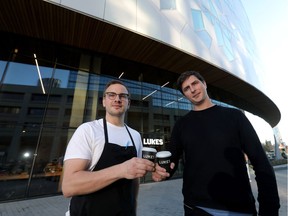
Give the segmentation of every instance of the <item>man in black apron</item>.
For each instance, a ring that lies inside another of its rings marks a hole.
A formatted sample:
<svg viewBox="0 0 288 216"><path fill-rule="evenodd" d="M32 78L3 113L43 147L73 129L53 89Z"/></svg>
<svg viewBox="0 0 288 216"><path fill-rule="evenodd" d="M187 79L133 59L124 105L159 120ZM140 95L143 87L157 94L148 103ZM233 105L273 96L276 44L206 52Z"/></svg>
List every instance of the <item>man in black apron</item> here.
<svg viewBox="0 0 288 216"><path fill-rule="evenodd" d="M136 203L139 184L139 178L144 176L148 172L154 170L154 163L141 158L142 141L139 133L131 128L124 124L124 120L125 114L129 107L129 95L127 87L121 82L114 80L107 84L104 91L103 100L103 105L106 110L105 118L82 124L74 133L68 145L65 156L64 163L64 171L63 175L62 190L65 197L72 197L70 204L70 216L132 216L136 215Z"/></svg>

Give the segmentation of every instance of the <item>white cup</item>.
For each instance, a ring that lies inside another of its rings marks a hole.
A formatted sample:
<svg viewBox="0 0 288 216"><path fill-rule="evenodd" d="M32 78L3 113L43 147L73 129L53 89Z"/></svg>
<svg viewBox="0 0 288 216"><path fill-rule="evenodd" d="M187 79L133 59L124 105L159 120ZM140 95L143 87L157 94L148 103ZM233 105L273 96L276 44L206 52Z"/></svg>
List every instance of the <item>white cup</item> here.
<svg viewBox="0 0 288 216"><path fill-rule="evenodd" d="M155 161L155 159L157 151L155 148L147 147L143 147L142 150L142 158L147 159L153 162Z"/></svg>
<svg viewBox="0 0 288 216"><path fill-rule="evenodd" d="M171 157L172 155L170 151L159 151L159 153L158 151L156 155L157 161L158 165L166 169L167 173L168 172L170 171Z"/></svg>

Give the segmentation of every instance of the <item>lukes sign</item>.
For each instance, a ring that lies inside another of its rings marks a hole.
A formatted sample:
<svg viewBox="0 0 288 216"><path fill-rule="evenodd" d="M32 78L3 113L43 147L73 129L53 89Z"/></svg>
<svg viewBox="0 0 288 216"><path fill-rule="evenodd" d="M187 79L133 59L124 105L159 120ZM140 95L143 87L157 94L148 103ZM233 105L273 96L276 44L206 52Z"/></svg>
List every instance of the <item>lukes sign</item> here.
<svg viewBox="0 0 288 216"><path fill-rule="evenodd" d="M164 144L163 139L156 139L148 138L144 138L143 140L143 144L146 145L148 145L159 146Z"/></svg>

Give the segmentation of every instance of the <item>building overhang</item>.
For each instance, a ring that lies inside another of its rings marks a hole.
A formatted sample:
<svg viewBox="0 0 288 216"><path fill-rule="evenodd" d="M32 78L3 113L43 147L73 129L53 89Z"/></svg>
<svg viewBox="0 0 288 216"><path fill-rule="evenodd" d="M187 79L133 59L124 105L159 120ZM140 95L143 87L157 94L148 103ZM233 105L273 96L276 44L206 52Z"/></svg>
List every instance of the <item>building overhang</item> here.
<svg viewBox="0 0 288 216"><path fill-rule="evenodd" d="M215 99L229 104L245 110L262 118L273 127L279 123L281 117L281 113L273 101L262 92L253 86L228 72L204 60L163 43L154 39L136 33L84 14L40 0L11 0L7 1L0 1L0 31L7 32L75 47L102 53L140 63L149 65L178 74L187 70L194 70L198 71L205 77L211 97Z"/></svg>

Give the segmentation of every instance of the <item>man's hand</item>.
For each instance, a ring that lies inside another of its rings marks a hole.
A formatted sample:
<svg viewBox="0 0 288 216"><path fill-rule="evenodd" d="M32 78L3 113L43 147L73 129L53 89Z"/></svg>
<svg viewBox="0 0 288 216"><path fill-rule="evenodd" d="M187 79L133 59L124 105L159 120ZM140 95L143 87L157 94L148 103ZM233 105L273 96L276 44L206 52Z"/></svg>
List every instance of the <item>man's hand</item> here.
<svg viewBox="0 0 288 216"><path fill-rule="evenodd" d="M170 177L170 174L167 172L165 171L167 170L161 167L157 164L156 165L155 169L156 168L154 172L152 172L152 179L157 182L164 180L169 177ZM174 169L175 165L174 163L171 163L170 167L172 171Z"/></svg>
<svg viewBox="0 0 288 216"><path fill-rule="evenodd" d="M155 164L152 162L146 159L144 159L135 157L122 163L123 177L127 179L132 179L141 177L145 176L147 172L153 172L155 169Z"/></svg>

